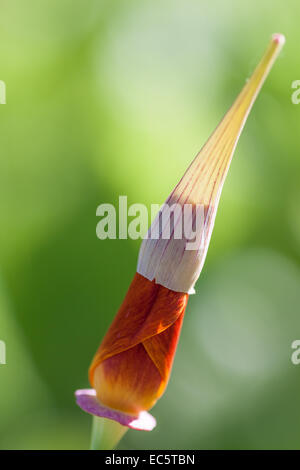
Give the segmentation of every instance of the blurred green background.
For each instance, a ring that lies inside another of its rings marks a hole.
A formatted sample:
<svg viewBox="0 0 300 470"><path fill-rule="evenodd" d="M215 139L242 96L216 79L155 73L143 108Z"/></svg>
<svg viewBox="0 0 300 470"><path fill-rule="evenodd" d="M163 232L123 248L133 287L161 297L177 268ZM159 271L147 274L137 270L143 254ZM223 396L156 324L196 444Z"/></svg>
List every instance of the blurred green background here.
<svg viewBox="0 0 300 470"><path fill-rule="evenodd" d="M152 433L129 431L119 446L124 449L300 448L300 366L291 364L291 341L300 338L300 268L300 188L299 129L300 107L291 103L291 82L300 78L299 29L300 2L256 0L250 3L236 1L162 0L127 1L75 0L0 0L0 77L7 85L7 105L0 105L0 215L0 337L7 345L7 365L0 365L0 449L88 449L91 418L74 405L74 389L88 387L87 368L126 291L135 270L140 241L124 240L99 241L96 237L96 207L103 202L116 203L119 195L128 195L128 203L162 203L234 99L261 56L272 33L283 32L288 40L254 107L240 141L223 192L205 267L189 304L171 379L166 393L152 411L159 424Z"/></svg>

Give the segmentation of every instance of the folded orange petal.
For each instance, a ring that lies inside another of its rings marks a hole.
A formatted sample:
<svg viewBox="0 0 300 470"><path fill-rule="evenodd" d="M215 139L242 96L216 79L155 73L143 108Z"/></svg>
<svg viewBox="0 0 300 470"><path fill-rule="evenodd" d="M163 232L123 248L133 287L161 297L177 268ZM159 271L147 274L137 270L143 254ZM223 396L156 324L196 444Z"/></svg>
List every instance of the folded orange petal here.
<svg viewBox="0 0 300 470"><path fill-rule="evenodd" d="M125 298L114 320L96 354L92 362L89 373L91 385L95 388L100 401L107 406L129 413L135 413L152 407L163 392L167 384L173 361L188 298L188 294L175 292L157 284L136 273Z"/></svg>
<svg viewBox="0 0 300 470"><path fill-rule="evenodd" d="M105 360L96 367L94 377L94 386L99 400L106 406L126 413L137 414L143 410L149 409L155 402L160 392L162 380L158 370L148 355L142 343L140 343L132 348L113 356Z"/></svg>

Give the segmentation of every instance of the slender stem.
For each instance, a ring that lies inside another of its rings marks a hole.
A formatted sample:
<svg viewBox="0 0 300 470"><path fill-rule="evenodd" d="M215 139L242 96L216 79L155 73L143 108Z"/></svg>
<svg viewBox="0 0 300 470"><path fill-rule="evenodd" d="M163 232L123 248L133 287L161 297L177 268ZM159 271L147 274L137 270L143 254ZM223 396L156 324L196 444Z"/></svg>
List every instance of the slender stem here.
<svg viewBox="0 0 300 470"><path fill-rule="evenodd" d="M93 419L92 431L91 440L91 450L107 450L114 449L128 429L128 427L122 426L118 422L105 418L101 418L94 416Z"/></svg>

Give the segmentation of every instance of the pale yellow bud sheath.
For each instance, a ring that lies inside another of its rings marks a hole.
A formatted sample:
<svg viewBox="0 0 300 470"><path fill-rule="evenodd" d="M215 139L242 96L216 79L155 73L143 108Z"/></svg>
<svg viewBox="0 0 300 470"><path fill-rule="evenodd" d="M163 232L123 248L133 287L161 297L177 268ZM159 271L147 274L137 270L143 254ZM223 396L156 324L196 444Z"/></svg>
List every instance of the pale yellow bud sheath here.
<svg viewBox="0 0 300 470"><path fill-rule="evenodd" d="M268 48L254 72L222 120L189 167L182 178L166 201L165 205L172 206L175 202L183 208L185 204L204 205L203 242L199 249L191 250L186 250L187 238L176 239L171 235L170 239L163 239L161 229L159 239L152 239L150 234L143 240L139 255L137 272L151 281L155 279L156 283L175 291L190 293L194 292L194 285L200 275L205 259L213 227L217 209L222 189L237 142L253 104L269 72L285 41L284 35L274 34ZM155 232L161 218L159 213L148 231Z"/></svg>

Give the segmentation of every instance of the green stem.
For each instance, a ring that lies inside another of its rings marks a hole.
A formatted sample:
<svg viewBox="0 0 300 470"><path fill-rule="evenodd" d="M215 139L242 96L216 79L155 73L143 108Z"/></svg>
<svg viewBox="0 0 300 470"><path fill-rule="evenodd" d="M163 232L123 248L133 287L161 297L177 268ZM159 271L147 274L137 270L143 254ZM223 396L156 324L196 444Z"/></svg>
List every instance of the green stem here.
<svg viewBox="0 0 300 470"><path fill-rule="evenodd" d="M129 428L121 425L117 422L106 418L101 418L94 416L93 418L93 422L91 440L91 450L110 450L115 448L121 439L128 429Z"/></svg>

